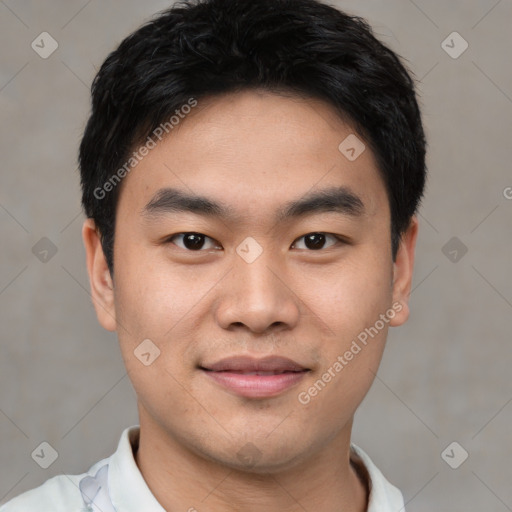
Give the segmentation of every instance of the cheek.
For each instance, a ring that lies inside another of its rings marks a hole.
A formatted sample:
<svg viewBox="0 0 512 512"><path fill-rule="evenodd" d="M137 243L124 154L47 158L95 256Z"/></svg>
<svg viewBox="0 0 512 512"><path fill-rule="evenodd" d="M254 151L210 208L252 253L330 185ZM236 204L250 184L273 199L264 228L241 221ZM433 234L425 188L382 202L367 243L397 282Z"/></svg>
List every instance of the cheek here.
<svg viewBox="0 0 512 512"><path fill-rule="evenodd" d="M318 389L325 385L325 390L321 392L322 398L312 407L328 407L339 411L339 420L342 424L347 418L346 411L353 412L369 390L383 354L389 323L381 319L391 308L392 296L390 271L381 263L368 264L368 260L364 260L366 264L359 263L345 264L328 278L324 276L316 280L316 286L310 286L307 302L321 322L329 327L320 349L322 354L322 368L319 372ZM344 407L340 409L342 402Z"/></svg>
<svg viewBox="0 0 512 512"><path fill-rule="evenodd" d="M172 334L179 322L187 315L208 291L208 282L200 282L195 274L188 269L176 269L163 257L151 260L151 252L145 257L144 252L132 247L131 256L126 257L116 270L117 283L115 288L116 314L120 322L126 325L130 337L154 338L162 342Z"/></svg>
<svg viewBox="0 0 512 512"><path fill-rule="evenodd" d="M317 294L309 297L308 301L316 315L329 327L329 333L321 341L322 364L315 381L311 383L313 388L302 389L311 400L310 406L310 415L324 417L328 410L333 422L328 429L335 425L340 428L350 419L372 385L384 351L389 323L382 320L380 315L390 311L391 295L390 280L387 274L381 271L361 273L353 268L339 274L336 281L332 280L329 285L319 289Z"/></svg>
<svg viewBox="0 0 512 512"><path fill-rule="evenodd" d="M141 396L160 396L159 400L172 400L172 396L179 396L183 391L175 381L188 382L194 363L194 351L198 334L198 321L208 314L206 298L214 276L208 276L192 268L174 268L167 259L163 258L148 265L149 257L145 258L143 252L132 249L130 257L126 257L116 270L117 283L115 289L116 316L119 324L118 335L121 350L125 364L136 389ZM148 367L136 356L148 352L150 359L158 355ZM148 350L144 349L142 343L146 343Z"/></svg>
<svg viewBox="0 0 512 512"><path fill-rule="evenodd" d="M301 285L303 291L302 295L306 303L328 327L332 336L340 336L344 339L355 336L366 327L373 325L390 306L392 298L391 275L387 265L379 264L369 264L361 258L359 262L345 262L334 270L329 270L329 274L311 272Z"/></svg>

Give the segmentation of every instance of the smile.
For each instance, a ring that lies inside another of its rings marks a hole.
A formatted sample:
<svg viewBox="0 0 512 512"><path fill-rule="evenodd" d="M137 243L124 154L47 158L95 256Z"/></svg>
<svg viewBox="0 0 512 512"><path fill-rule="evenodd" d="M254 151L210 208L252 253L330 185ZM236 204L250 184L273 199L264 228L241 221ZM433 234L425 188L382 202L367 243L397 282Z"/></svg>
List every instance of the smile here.
<svg viewBox="0 0 512 512"><path fill-rule="evenodd" d="M310 369L289 358L275 355L262 358L256 358L246 354L242 354L225 358L216 362L198 367L203 373L216 384L236 395L248 398L268 398L276 396L298 384L310 370Z"/></svg>
<svg viewBox="0 0 512 512"><path fill-rule="evenodd" d="M202 369L206 376L225 389L239 396L250 398L270 398L278 395L298 384L310 370L276 372L278 371L255 371L251 372L229 371L214 371Z"/></svg>

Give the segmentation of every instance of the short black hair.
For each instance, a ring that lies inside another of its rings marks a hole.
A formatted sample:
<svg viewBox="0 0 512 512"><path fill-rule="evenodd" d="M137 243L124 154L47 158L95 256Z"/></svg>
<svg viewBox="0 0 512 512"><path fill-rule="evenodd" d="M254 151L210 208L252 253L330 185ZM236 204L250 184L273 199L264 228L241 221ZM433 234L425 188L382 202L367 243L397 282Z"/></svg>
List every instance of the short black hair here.
<svg viewBox="0 0 512 512"><path fill-rule="evenodd" d="M110 272L113 278L113 254L116 208L120 188L112 178L121 179L129 169L126 165L133 149L182 108L193 100L252 89L289 93L324 100L352 127L373 152L386 187L391 213L391 251L395 261L400 238L409 225L423 195L426 176L426 142L412 74L402 62L402 58L377 39L367 21L315 0L197 0L177 3L156 15L127 37L108 56L91 84L92 108L79 149L83 209L87 217L93 218L100 234L102 246Z"/></svg>

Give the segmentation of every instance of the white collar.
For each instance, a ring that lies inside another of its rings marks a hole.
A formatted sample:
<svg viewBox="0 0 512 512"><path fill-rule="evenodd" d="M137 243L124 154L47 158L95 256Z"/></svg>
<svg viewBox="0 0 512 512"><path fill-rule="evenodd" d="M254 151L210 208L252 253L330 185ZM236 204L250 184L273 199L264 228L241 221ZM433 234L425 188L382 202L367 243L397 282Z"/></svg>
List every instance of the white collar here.
<svg viewBox="0 0 512 512"><path fill-rule="evenodd" d="M351 458L356 460L362 462L368 475L369 485L370 489L367 512L405 512L403 496L400 490L391 484L373 462L365 451L353 443L351 443Z"/></svg>

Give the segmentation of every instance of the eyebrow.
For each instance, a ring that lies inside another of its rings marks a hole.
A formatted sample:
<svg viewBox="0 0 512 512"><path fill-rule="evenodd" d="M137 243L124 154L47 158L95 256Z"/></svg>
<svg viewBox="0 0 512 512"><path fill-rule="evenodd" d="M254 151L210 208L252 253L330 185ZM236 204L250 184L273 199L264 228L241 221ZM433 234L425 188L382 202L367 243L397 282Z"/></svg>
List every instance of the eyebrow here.
<svg viewBox="0 0 512 512"><path fill-rule="evenodd" d="M359 217L364 215L365 211L364 204L360 197L353 192L347 187L332 187L309 193L299 199L288 202L276 211L276 222L281 222L288 219L301 217L314 214L332 212L351 217ZM217 217L232 221L236 221L240 217L233 208L220 202L215 201L203 196L191 194L175 188L163 188L158 190L142 210L142 217L149 219L156 219L172 213L188 212L207 217Z"/></svg>

